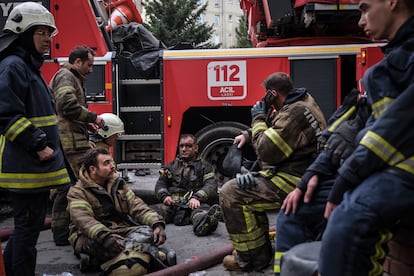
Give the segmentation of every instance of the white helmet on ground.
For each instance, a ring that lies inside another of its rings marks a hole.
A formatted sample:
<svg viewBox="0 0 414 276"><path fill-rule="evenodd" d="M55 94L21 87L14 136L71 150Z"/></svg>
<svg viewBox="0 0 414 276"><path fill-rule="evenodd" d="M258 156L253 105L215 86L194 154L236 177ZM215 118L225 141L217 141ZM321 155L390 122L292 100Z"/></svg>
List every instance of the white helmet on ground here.
<svg viewBox="0 0 414 276"><path fill-rule="evenodd" d="M122 121L117 115L110 113L104 113L100 115L104 121L106 125L98 130L98 134L102 136L103 138L107 138L114 134L123 134L124 132L124 125Z"/></svg>
<svg viewBox="0 0 414 276"><path fill-rule="evenodd" d="M34 26L46 26L52 29L52 35L56 35L57 31L53 15L42 5L38 3L34 2L24 2L17 5L13 8L8 17L4 26L3 30L8 30L16 34L20 34L23 33L29 29Z"/></svg>

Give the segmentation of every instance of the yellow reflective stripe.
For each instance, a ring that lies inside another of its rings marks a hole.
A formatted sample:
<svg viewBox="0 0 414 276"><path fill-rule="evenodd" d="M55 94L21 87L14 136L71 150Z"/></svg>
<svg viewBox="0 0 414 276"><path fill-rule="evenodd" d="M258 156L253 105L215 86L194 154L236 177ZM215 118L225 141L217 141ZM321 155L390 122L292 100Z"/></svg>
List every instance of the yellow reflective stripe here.
<svg viewBox="0 0 414 276"><path fill-rule="evenodd" d="M256 218L255 213L258 212L264 212L268 210L280 209L280 203L276 202L271 202L273 203L260 203L256 204L244 205L242 207L244 218L246 225L246 230L248 233L253 231L257 226Z"/></svg>
<svg viewBox="0 0 414 276"><path fill-rule="evenodd" d="M372 111L375 119L378 119L382 114L389 106L394 100L394 98L386 97L385 97L380 100L376 102L372 105Z"/></svg>
<svg viewBox="0 0 414 276"><path fill-rule="evenodd" d="M214 177L214 172L209 172L211 173L204 174L203 179L203 181L205 181L209 179Z"/></svg>
<svg viewBox="0 0 414 276"><path fill-rule="evenodd" d="M293 152L292 148L289 145L280 135L276 130L272 128L268 128L264 133L273 143L273 144L277 146L283 154L287 157L289 157Z"/></svg>
<svg viewBox="0 0 414 276"><path fill-rule="evenodd" d="M4 154L5 142L5 138L6 140L5 136L1 135L0 136L0 157L2 157ZM0 159L0 176L2 172L3 165L2 160L3 162L3 158L1 158Z"/></svg>
<svg viewBox="0 0 414 276"><path fill-rule="evenodd" d="M204 190L200 190L195 193L203 198L207 198L208 195L207 194Z"/></svg>
<svg viewBox="0 0 414 276"><path fill-rule="evenodd" d="M255 230L248 233L243 234L237 233L239 234L228 233L230 239L234 242L240 243L245 242L251 240L255 240L265 234L265 230L260 228L255 229Z"/></svg>
<svg viewBox="0 0 414 276"><path fill-rule="evenodd" d="M12 124L9 129L5 132L4 136L8 138L10 141L14 141L16 137L26 129L31 124L29 120L23 117L22 117Z"/></svg>
<svg viewBox="0 0 414 276"><path fill-rule="evenodd" d="M380 237L379 241L375 244L375 250L374 255L370 256L370 260L372 265L372 268L367 275L372 276L382 275L383 271L383 265L379 263L379 260L381 260L385 258L386 254L382 246L392 239L393 235L389 230L384 230L379 232L380 236Z"/></svg>
<svg viewBox="0 0 414 276"><path fill-rule="evenodd" d="M281 263L281 259L285 252L276 251L275 253L274 260L274 273L280 273L281 269L280 265Z"/></svg>
<svg viewBox="0 0 414 276"><path fill-rule="evenodd" d="M268 129L267 124L265 122L261 121L254 123L253 127L252 128L252 135L254 136L257 132L262 131L266 131L264 130Z"/></svg>
<svg viewBox="0 0 414 276"><path fill-rule="evenodd" d="M276 186L287 194L288 194L295 189L297 185L300 181L300 178L286 173L278 172L275 176L271 178L271 182L275 184Z"/></svg>
<svg viewBox="0 0 414 276"><path fill-rule="evenodd" d="M88 228L89 236L93 238L92 239L96 238L97 234L103 230L104 229L106 229L105 225L104 225L100 223L96 224Z"/></svg>
<svg viewBox="0 0 414 276"><path fill-rule="evenodd" d="M135 193L131 190L129 190L128 192L127 190L126 197L126 198L128 201L134 198L135 197Z"/></svg>
<svg viewBox="0 0 414 276"><path fill-rule="evenodd" d="M380 158L391 166L395 166L396 164L401 162L407 158L394 147L379 135L369 130L362 139L360 143L376 154Z"/></svg>
<svg viewBox="0 0 414 276"><path fill-rule="evenodd" d="M77 208L86 209L88 212L93 213L93 211L92 207L89 202L88 202L84 200L74 200L69 203L69 209L75 209Z"/></svg>
<svg viewBox="0 0 414 276"><path fill-rule="evenodd" d="M244 242L240 243L232 241L233 245L233 246L237 251L242 252L247 252L253 250L262 246L266 243L266 239L264 235L261 236L261 237L257 239L258 240Z"/></svg>
<svg viewBox="0 0 414 276"><path fill-rule="evenodd" d="M59 87L59 88L54 90L55 98L57 98L62 95L61 94L69 92L69 93L73 93L77 91L76 90L73 86L61 86L63 87Z"/></svg>
<svg viewBox="0 0 414 276"><path fill-rule="evenodd" d="M55 115L51 115L49 116L33 117L28 119L37 127L43 127L57 125L57 118Z"/></svg>
<svg viewBox="0 0 414 276"><path fill-rule="evenodd" d="M66 169L62 169L54 172L42 173L0 173L0 187L5 188L24 189L28 189L46 187L56 185L61 185L70 182Z"/></svg>
<svg viewBox="0 0 414 276"><path fill-rule="evenodd" d="M151 222L154 216L154 213L150 212L147 212L143 217L142 222L143 220L143 224L145 224L149 225ZM136 219L134 218L133 218L134 220Z"/></svg>
<svg viewBox="0 0 414 276"><path fill-rule="evenodd" d="M397 164L396 167L400 169L408 172L412 174L414 174L414 156L411 156L411 157Z"/></svg>
<svg viewBox="0 0 414 276"><path fill-rule="evenodd" d="M329 126L328 131L332 132L336 129L338 125L352 116L356 110L356 108L357 107L353 106L351 108L340 117L336 120Z"/></svg>

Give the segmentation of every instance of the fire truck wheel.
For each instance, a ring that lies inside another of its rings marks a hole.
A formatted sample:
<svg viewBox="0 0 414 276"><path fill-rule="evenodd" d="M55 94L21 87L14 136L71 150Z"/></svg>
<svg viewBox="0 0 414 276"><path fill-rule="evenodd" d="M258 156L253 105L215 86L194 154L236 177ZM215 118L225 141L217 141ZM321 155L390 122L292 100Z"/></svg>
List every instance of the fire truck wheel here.
<svg viewBox="0 0 414 276"><path fill-rule="evenodd" d="M227 175L223 169L222 163L230 147L233 143L234 138L241 133L241 131L248 129L248 126L238 122L224 121L222 122L218 122L207 126L196 133L195 135L197 139L199 147L199 151L202 158L210 163L214 167L216 171L216 175L219 182L219 187L227 181L231 177Z"/></svg>

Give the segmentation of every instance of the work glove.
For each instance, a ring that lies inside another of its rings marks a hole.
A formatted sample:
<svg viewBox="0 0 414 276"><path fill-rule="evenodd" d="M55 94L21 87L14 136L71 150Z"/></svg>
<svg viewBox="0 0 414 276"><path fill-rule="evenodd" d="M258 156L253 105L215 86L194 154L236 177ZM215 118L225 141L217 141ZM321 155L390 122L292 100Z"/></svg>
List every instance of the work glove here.
<svg viewBox="0 0 414 276"><path fill-rule="evenodd" d="M360 129L353 119L349 121L346 121L339 125L326 142L327 158L331 161L332 165L339 167L345 160L345 159L351 155L354 150L356 146L355 142L355 138Z"/></svg>
<svg viewBox="0 0 414 276"><path fill-rule="evenodd" d="M241 189L245 190L246 189L253 189L257 188L257 184L256 184L254 176L252 172L249 171L243 174L239 173L236 174L236 180L237 186Z"/></svg>
<svg viewBox="0 0 414 276"><path fill-rule="evenodd" d="M258 102L251 108L251 112L252 118L254 118L258 117L264 119L266 118L267 114L267 108L265 103L262 99L262 101Z"/></svg>

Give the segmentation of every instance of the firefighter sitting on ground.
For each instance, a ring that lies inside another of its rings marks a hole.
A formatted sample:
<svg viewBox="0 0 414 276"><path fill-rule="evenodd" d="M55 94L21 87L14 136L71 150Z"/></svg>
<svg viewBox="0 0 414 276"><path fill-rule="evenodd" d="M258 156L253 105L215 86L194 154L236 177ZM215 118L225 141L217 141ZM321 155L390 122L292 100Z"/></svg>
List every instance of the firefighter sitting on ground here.
<svg viewBox="0 0 414 276"><path fill-rule="evenodd" d="M217 185L214 172L212 166L200 158L196 138L190 134L182 134L179 139L179 154L176 159L167 165L167 167L160 170L160 176L155 187L155 195L162 203L157 204L150 206L165 218L166 223L173 223L178 226L192 224L194 232L197 236L205 236L215 231L218 225L219 219L221 215L219 205L215 204L217 199Z"/></svg>
<svg viewBox="0 0 414 276"><path fill-rule="evenodd" d="M158 245L162 244L166 241L165 224L159 215L138 197L133 192L115 170L115 164L108 150L104 148L92 148L84 155L77 183L68 190L68 208L71 220L69 240L74 249L75 254L80 258L80 267L82 271L99 266L107 273L126 273L124 275L142 275L146 273L152 256L153 260L160 256L155 254ZM123 265L129 262L135 265L127 267Z"/></svg>
<svg viewBox="0 0 414 276"><path fill-rule="evenodd" d="M103 119L105 123L104 127L100 128L96 134L90 134L89 139L90 148L103 147L108 149L112 146L114 146L119 136L121 136L125 132L124 128L124 124L120 118L116 115L111 113L104 113L100 115Z"/></svg>
<svg viewBox="0 0 414 276"><path fill-rule="evenodd" d="M247 132L240 136L236 137L235 142L239 142L240 147L248 141L251 141L258 157L260 171L235 175L237 177L225 183L220 192L220 205L229 236L235 249L234 254L226 256L223 261L224 268L235 271L260 271L268 267L273 257L271 244L268 233L269 229L269 224L266 211L278 210L287 194L295 188L306 169L313 160L317 147L317 134L326 127L324 116L317 104L305 88L293 88L293 83L289 75L282 72L277 72L268 76L264 83L266 93L264 98L251 108L252 120L252 130L249 136ZM274 107L275 112L269 121L268 117Z"/></svg>

